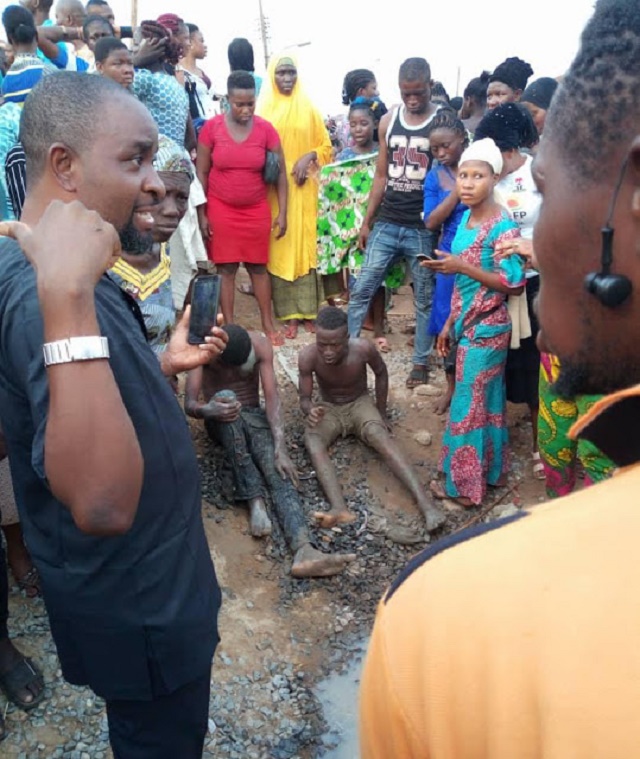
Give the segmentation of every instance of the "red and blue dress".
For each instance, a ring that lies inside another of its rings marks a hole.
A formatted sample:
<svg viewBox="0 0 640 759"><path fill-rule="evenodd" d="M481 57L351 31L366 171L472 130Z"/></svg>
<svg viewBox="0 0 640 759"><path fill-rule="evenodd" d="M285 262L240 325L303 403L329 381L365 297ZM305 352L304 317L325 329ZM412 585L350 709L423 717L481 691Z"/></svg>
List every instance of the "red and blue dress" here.
<svg viewBox="0 0 640 759"><path fill-rule="evenodd" d="M505 294L489 288L467 275L456 274L451 309L454 319L453 334L458 343L455 372L456 383L440 459L440 468L446 476L445 493L451 498L468 498L475 504L481 504L488 485L497 485L508 469L508 437L506 423L506 398L504 374L511 333L511 321L507 310ZM467 226L471 212L467 211L462 218L452 245L452 254L485 271L499 273L502 283L510 288L521 288L525 282L524 265L520 257L513 255L496 262L493 257L496 243L520 236L518 226L504 210L480 226L472 228Z"/></svg>

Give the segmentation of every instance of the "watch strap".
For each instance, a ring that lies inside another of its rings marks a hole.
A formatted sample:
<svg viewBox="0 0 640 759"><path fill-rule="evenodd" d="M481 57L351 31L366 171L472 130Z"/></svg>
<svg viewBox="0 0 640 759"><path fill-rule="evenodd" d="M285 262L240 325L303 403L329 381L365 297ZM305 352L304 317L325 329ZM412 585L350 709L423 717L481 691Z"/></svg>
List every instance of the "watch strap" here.
<svg viewBox="0 0 640 759"><path fill-rule="evenodd" d="M82 361L102 359L108 359L110 355L107 337L98 336L81 336L45 343L43 347L44 362L46 367L54 365Z"/></svg>

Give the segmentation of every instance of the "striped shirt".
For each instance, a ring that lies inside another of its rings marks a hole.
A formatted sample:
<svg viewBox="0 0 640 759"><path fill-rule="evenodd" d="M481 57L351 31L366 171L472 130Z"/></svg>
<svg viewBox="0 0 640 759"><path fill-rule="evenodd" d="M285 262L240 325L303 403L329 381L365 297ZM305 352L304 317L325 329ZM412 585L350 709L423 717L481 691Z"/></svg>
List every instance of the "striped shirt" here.
<svg viewBox="0 0 640 759"><path fill-rule="evenodd" d="M8 70L2 83L2 93L5 102L10 102L22 104L31 90L38 84L43 75L53 73L57 70L52 64L39 59L37 55L28 53L16 55L14 62Z"/></svg>
<svg viewBox="0 0 640 759"><path fill-rule="evenodd" d="M26 194L26 156L22 144L18 142L8 153L5 162L5 175L10 207L16 219L20 218Z"/></svg>

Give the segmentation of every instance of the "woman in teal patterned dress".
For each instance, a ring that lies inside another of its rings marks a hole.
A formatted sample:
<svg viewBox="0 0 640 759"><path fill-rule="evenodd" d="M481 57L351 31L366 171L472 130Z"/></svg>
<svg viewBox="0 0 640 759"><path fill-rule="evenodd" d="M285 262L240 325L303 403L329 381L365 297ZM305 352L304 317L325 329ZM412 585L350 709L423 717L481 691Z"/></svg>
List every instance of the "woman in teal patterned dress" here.
<svg viewBox="0 0 640 759"><path fill-rule="evenodd" d="M364 260L364 252L358 248L358 234L366 211L377 160L378 147L374 140L374 132L378 122L377 112L380 107L380 101L359 97L354 100L349 111L349 123L354 146L345 148L336 158L336 162L322 168L319 179L318 240L317 256L319 273L323 276L325 296L335 303L337 299L330 297L340 294L346 300L343 278L346 272L350 285L359 274ZM386 352L390 349L384 336L385 288L398 288L404 281L404 263L398 263L391 267L386 277L385 284L374 297L370 310L375 342L380 351Z"/></svg>
<svg viewBox="0 0 640 759"><path fill-rule="evenodd" d="M522 292L525 280L523 260L514 254L496 261L494 257L496 244L519 236L519 228L493 198L493 191L502 168L502 156L492 140L487 139L472 144L461 156L457 180L459 199L470 208L462 218L452 245L452 254L439 254L438 261L428 261L423 264L438 272L456 274L450 317L438 339L438 349L443 356L451 350L451 338L457 345L455 360L456 383L440 459L440 467L446 482L433 481L430 487L436 497L453 499L465 507L481 504L486 493L486 486L502 486L508 469L505 380L504 373L511 332L511 322L506 306L506 295Z"/></svg>

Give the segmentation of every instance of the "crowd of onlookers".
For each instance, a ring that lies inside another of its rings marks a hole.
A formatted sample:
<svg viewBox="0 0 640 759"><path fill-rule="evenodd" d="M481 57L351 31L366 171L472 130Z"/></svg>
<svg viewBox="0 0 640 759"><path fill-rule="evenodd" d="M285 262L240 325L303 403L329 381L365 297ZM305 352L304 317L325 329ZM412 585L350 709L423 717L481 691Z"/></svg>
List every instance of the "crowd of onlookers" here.
<svg viewBox="0 0 640 759"><path fill-rule="evenodd" d="M136 503L124 529L85 520L84 503L59 513L55 527L35 505L76 503L67 479L44 454L62 439L43 431L59 417L46 409L45 373L8 351L3 407L11 469L1 434L0 507L8 564L18 585L29 597L44 593L66 677L89 684L107 699L113 748L144 740L127 733L126 723L158 725L161 699L184 689L178 709L204 701L204 676L195 681L193 661L167 663L182 646L176 604L165 627L166 592L152 587L161 557L151 541L154 499L167 500L157 546L184 539L183 556L168 547L187 617L202 625L213 654L219 591L210 572L210 599L187 598L199 571L211 572L203 551L195 465L170 437L183 437L174 408L180 372L187 370L185 408L225 450L237 501L248 504L252 536L269 536L274 512L293 556L291 572L294 577L329 576L343 571L356 557L316 550L297 492L298 474L287 452L273 351L304 330L316 339L299 353L300 408L306 420L305 445L330 509L313 515L321 529L354 522L328 451L337 436L354 435L378 452L412 496L431 533L445 522L438 500L477 508L510 474L506 401L528 407L532 424L530 475L544 481L550 498L573 492L578 476L590 484L610 477L615 464L591 442L575 443L568 431L602 396L558 389L564 363L540 342L536 301L540 287L540 268L532 235L543 205L534 166L559 81L534 77L530 64L514 56L470 81L461 98L450 98L424 58L410 57L399 67L398 93L380 94L374 72L361 68L345 73L342 96L346 113L325 119L305 90L303 74L289 50L272 56L264 79L255 73L252 44L240 37L228 44L229 74L224 94L215 91L203 65L208 51L200 27L170 13L133 27L119 26L107 0L27 0L4 10L0 118L0 220L40 226L51 200L80 200L117 228L121 247L96 282L95 323L114 345L128 344L130 364L119 366L111 353L117 388L121 424L112 436L135 450L114 502ZM448 415L437 475L426 489L389 431L387 313L400 286L411 285L416 316L407 389L428 383L436 366L443 366L447 384L432 413ZM147 563L107 646L123 635L122 656L132 688L114 687L114 658L92 665L73 654L74 635L94 642L99 657L101 634L83 573L117 597L132 555ZM30 710L44 697L38 666L14 648L8 637L6 572L0 565L0 685L15 704ZM195 278L215 270L220 279L221 329L214 327L206 357L184 343ZM23 302L40 305L47 345L75 333L57 323L76 291L54 316L41 277L54 275L31 250L21 224L6 227L32 261L38 280ZM249 331L234 323L236 289L255 298L263 332ZM7 413L14 369L20 376L17 409L35 409L31 418ZM125 219L117 209L127 203L124 175L140 194ZM57 602L72 588L81 600L76 615ZM70 413L51 372L50 403ZM186 487L193 502L178 524L175 507ZM148 620L135 616L136 596L148 593ZM162 468L171 485L165 494L150 474ZM132 387L142 381L146 400L138 409ZM91 220L80 214L77 227L92 238ZM97 371L95 383L113 391L112 378ZM0 308L11 315L11 295L3 296L0 280ZM9 255L5 261L4 287L15 274ZM238 267L244 266L251 284L236 285ZM15 436L21 424L33 429L30 441ZM165 395L172 414L159 423ZM127 614L135 617L135 634L127 634ZM59 536L54 550L43 539L52 532ZM194 738L181 756L198 755ZM376 376L372 396L367 385L368 368ZM146 716L139 705L147 699L155 705ZM58 207L60 229L71 222ZM56 363L76 362L72 352ZM74 258L70 276L83 268ZM121 314L118 325L105 315Z"/></svg>

